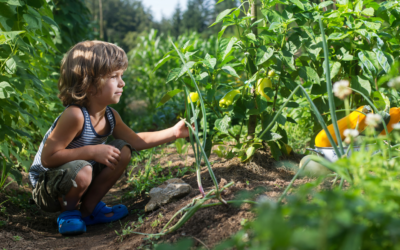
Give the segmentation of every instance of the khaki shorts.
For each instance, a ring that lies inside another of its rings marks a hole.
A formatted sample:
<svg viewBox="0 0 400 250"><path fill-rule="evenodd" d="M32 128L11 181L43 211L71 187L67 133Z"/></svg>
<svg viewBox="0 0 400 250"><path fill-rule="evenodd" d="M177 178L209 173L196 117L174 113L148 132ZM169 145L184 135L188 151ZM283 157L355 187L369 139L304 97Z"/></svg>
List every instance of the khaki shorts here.
<svg viewBox="0 0 400 250"><path fill-rule="evenodd" d="M84 167L89 165L93 167L92 176L92 180L96 178L100 173L107 166L103 164L97 163L92 166L88 161L80 160L76 160L67 163L59 167L53 168L40 174L36 187L32 190L32 195L35 202L39 207L41 209L47 212L57 212L61 210L61 206L58 198L61 197L64 199L65 195L69 192L73 185L75 188L77 185L75 179L79 171ZM131 145L124 141L119 139L111 141L108 145L114 146L120 150L125 146L127 146L133 151Z"/></svg>

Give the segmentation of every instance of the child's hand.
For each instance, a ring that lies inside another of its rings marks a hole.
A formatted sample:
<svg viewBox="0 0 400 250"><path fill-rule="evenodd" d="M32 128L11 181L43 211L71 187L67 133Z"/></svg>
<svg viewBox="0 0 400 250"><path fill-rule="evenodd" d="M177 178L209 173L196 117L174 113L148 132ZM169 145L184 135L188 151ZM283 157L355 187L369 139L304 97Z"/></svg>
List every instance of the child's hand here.
<svg viewBox="0 0 400 250"><path fill-rule="evenodd" d="M180 138L185 138L189 136L189 131L185 124L184 120L181 120L173 127L175 135L177 139Z"/></svg>
<svg viewBox="0 0 400 250"><path fill-rule="evenodd" d="M96 145L95 147L94 160L97 162L105 165L111 169L114 170L115 168L118 164L120 160L120 154L121 154L120 150L116 148L113 146L101 144L102 145Z"/></svg>

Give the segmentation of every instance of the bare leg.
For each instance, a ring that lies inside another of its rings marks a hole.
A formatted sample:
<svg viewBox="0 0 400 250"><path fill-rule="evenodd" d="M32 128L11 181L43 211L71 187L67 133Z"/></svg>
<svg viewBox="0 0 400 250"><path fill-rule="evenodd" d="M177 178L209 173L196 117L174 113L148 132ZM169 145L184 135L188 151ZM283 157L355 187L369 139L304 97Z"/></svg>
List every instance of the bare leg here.
<svg viewBox="0 0 400 250"><path fill-rule="evenodd" d="M93 180L91 185L88 190L87 193L82 201L80 209L83 218L90 215L98 203L112 187L123 173L130 161L131 157L131 153L130 149L126 146L124 146L121 151L121 158L118 164L114 170L107 168L103 169L99 175ZM113 216L113 213L109 213L105 216L109 217Z"/></svg>
<svg viewBox="0 0 400 250"><path fill-rule="evenodd" d="M63 201L61 197L59 197L59 201L61 205L62 209L61 212L72 210L76 210L79 202L82 196L85 192L89 186L92 180L92 166L88 165L87 165L80 170L77 175L75 181L77 185L77 187L72 187L68 193L66 194L65 199L67 203L67 207L63 205Z"/></svg>

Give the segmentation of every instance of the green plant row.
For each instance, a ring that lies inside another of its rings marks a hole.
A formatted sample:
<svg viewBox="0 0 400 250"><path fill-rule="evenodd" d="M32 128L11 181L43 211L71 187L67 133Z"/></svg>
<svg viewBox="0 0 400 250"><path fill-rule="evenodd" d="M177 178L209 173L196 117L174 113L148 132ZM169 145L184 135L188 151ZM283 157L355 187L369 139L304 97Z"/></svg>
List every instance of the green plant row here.
<svg viewBox="0 0 400 250"><path fill-rule="evenodd" d="M30 1L16 0L6 0L0 2L0 153L2 176L1 183L3 183L8 172L20 184L21 176L17 168L21 167L27 172L45 132L63 108L57 97L57 84L59 73L59 67L63 54L73 45L79 41L91 38L91 27L89 23L89 11L80 0L64 1L56 1L34 0Z"/></svg>

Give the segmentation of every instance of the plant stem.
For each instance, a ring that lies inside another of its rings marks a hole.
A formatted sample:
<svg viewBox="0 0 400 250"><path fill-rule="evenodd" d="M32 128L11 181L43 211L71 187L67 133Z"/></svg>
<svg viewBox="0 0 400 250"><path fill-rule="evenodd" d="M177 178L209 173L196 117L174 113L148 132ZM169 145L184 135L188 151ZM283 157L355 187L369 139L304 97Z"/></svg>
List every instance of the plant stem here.
<svg viewBox="0 0 400 250"><path fill-rule="evenodd" d="M340 131L338 127L336 114L335 112L336 108L335 106L334 99L332 91L332 86L330 74L329 58L329 54L327 42L326 42L324 29L321 18L320 16L319 20L319 24L321 31L322 40L323 44L325 61L325 69L326 83L328 95L330 112L331 112L331 116L332 122L337 140L339 147L339 159L344 153L341 137L340 132Z"/></svg>

